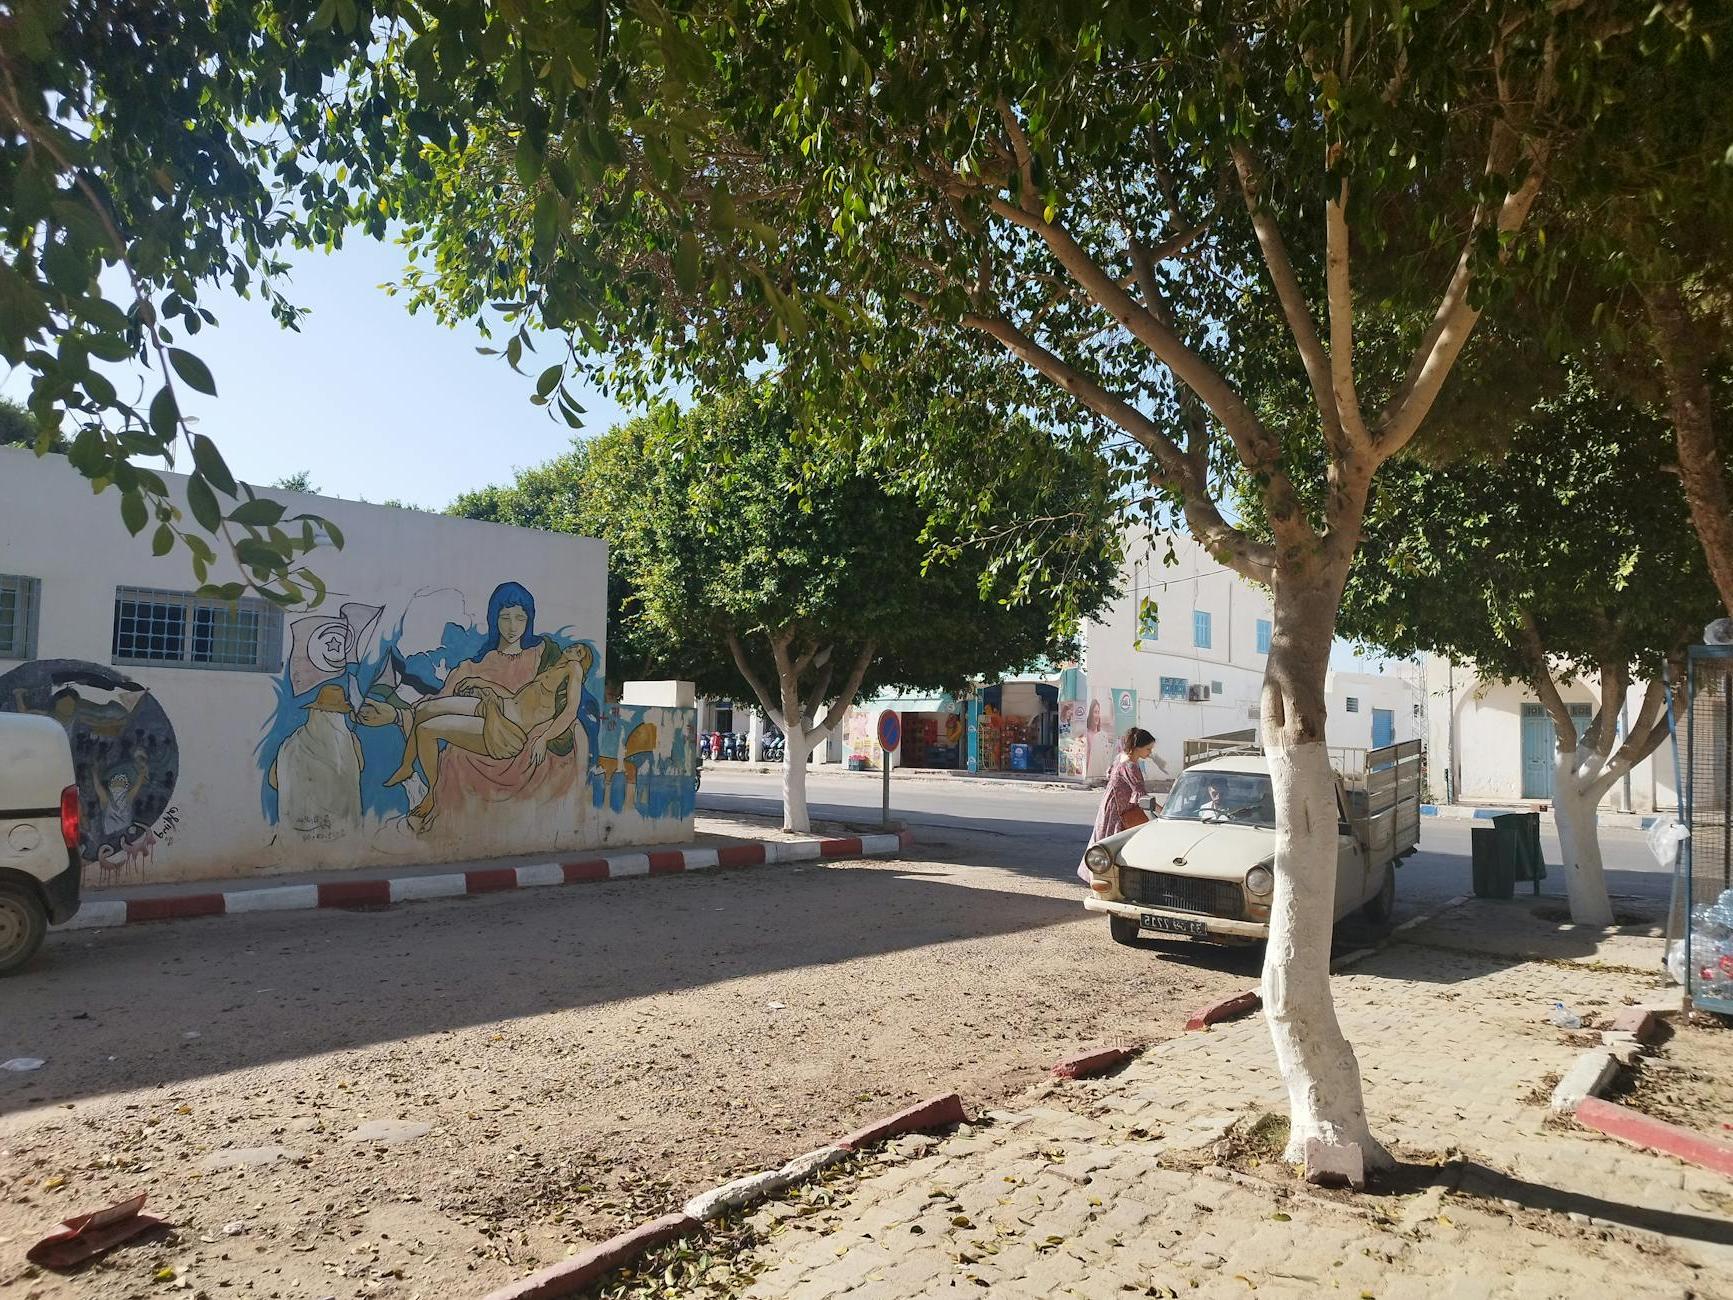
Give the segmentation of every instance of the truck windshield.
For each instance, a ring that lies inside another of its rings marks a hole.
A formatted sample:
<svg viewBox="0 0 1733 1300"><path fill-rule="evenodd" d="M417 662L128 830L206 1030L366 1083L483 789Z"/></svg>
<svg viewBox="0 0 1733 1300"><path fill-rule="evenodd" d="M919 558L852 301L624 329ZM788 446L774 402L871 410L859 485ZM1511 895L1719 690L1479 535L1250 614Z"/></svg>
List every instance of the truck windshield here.
<svg viewBox="0 0 1733 1300"><path fill-rule="evenodd" d="M1275 811L1271 781L1266 773L1234 773L1194 770L1183 773L1176 782L1162 813L1163 819L1274 827Z"/></svg>

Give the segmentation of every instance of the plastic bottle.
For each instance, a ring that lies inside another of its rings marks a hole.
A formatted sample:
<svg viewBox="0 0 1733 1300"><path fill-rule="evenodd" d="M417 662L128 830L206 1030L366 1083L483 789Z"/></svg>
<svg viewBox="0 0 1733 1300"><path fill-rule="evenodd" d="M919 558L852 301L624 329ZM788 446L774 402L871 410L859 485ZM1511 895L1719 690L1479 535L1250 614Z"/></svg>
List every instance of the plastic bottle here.
<svg viewBox="0 0 1733 1300"><path fill-rule="evenodd" d="M1549 1017L1550 1022L1557 1027L1569 1030L1576 1030L1582 1028L1582 1020L1580 1016L1570 1010L1561 1002L1555 1001Z"/></svg>

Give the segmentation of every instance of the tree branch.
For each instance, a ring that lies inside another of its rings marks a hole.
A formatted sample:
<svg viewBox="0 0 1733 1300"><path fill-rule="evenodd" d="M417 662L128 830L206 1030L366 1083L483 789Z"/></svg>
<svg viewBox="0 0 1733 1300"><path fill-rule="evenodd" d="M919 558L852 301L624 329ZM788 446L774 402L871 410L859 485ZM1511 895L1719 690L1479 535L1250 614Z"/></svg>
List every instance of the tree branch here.
<svg viewBox="0 0 1733 1300"><path fill-rule="evenodd" d="M1668 734L1665 712L1665 683L1658 676L1649 682L1636 719L1618 751L1612 757L1604 773L1590 788L1597 800L1631 769L1655 752Z"/></svg>
<svg viewBox="0 0 1733 1300"><path fill-rule="evenodd" d="M786 733L788 727L781 705L773 699L757 675L750 666L742 644L734 631L730 629L725 633L728 646L737 669L773 721ZM785 651L779 653L779 669L786 656ZM775 649L774 637L772 643Z"/></svg>
<svg viewBox="0 0 1733 1300"><path fill-rule="evenodd" d="M821 671L808 696L802 719L803 727L807 718L816 718L819 709L825 701L834 672L834 663L831 647L826 647L816 661Z"/></svg>
<svg viewBox="0 0 1733 1300"><path fill-rule="evenodd" d="M1577 735L1574 721L1552 675L1549 658L1546 654L1537 623L1531 612L1523 610L1522 645L1530 661L1532 675L1531 682L1554 723L1557 747L1560 752L1574 754L1577 747Z"/></svg>
<svg viewBox="0 0 1733 1300"><path fill-rule="evenodd" d="M1262 197L1263 178L1254 158L1243 144L1234 145L1232 152L1242 194L1262 255L1309 382L1329 445L1340 452L1349 449L1331 380L1332 356L1327 353L1321 340L1307 298L1295 272L1280 228Z"/></svg>
<svg viewBox="0 0 1733 1300"><path fill-rule="evenodd" d="M876 654L876 642L869 640L864 646L849 674L843 689L837 696L825 718L822 727L816 728L811 734L815 737L827 736L840 722L845 712L860 690L862 681Z"/></svg>
<svg viewBox="0 0 1733 1300"><path fill-rule="evenodd" d="M1412 440L1432 406L1481 313L1469 300L1473 252L1485 224L1485 211L1478 207L1451 278L1432 322L1417 349L1404 381L1383 407L1373 439L1381 458L1389 458ZM1521 229L1542 186L1550 153L1546 141L1520 138L1510 123L1522 116L1501 79L1500 112L1491 131L1484 173L1487 177L1507 175L1523 153L1530 168L1521 185L1503 197L1494 225L1499 236ZM1550 101L1556 84L1557 43L1549 32L1527 122L1531 123ZM1508 254L1502 243L1497 257L1502 265Z"/></svg>
<svg viewBox="0 0 1733 1300"><path fill-rule="evenodd" d="M1346 215L1349 182L1344 176L1338 196L1326 206L1326 258L1329 353L1332 389L1341 426L1349 442L1357 451L1370 452L1374 450L1372 435L1366 426L1360 405L1354 373L1354 312L1350 264L1351 244Z"/></svg>
<svg viewBox="0 0 1733 1300"><path fill-rule="evenodd" d="M1032 339L1003 317L967 312L961 323L993 336L1023 362L1049 378L1101 416L1123 429L1150 453L1166 486L1175 487L1184 502L1187 518L1200 543L1227 558L1242 575L1266 584L1274 579L1274 548L1255 541L1222 517L1195 462L1147 416Z"/></svg>

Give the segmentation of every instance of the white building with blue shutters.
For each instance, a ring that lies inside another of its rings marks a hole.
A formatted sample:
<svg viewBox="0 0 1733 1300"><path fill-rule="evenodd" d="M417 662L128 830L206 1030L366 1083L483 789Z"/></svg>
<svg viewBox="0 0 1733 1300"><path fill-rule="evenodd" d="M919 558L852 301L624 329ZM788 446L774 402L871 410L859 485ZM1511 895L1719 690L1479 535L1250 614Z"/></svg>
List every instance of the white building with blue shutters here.
<svg viewBox="0 0 1733 1300"><path fill-rule="evenodd" d="M1270 594L1219 563L1188 536L1136 534L1129 539L1119 598L1084 628L1082 664L1061 677L1059 711L1060 773L1086 780L1103 779L1121 735L1134 724L1155 736L1157 763L1177 775L1186 740L1255 729L1273 624ZM1332 672L1328 685L1328 739L1333 746L1367 748L1422 735L1426 701L1417 676Z"/></svg>
<svg viewBox="0 0 1733 1300"><path fill-rule="evenodd" d="M1482 681L1473 666L1433 655L1425 663L1426 707L1432 794L1438 801L1516 807L1545 805L1552 799L1556 734L1553 722L1536 695L1523 684ZM1664 742L1654 755L1640 763L1606 794L1603 808L1638 812L1675 811L1679 805L1672 746ZM1600 702L1593 680L1580 680L1559 688L1581 734L1586 730ZM1622 704L1620 729L1637 717L1648 683L1634 682Z"/></svg>

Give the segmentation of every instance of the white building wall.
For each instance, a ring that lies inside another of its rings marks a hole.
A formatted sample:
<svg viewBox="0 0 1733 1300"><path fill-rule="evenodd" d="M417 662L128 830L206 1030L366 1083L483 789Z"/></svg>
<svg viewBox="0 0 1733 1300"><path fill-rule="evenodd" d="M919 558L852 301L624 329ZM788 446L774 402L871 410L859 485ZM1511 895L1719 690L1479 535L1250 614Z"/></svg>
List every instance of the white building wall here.
<svg viewBox="0 0 1733 1300"><path fill-rule="evenodd" d="M289 510L326 516L344 531L345 548L317 550L309 562L330 590L319 610L281 615L281 659L268 672L114 663L117 586L190 593L195 585L185 550L153 558L148 537L127 534L114 495L98 495L62 458L0 447L0 572L39 583L36 642L31 660L0 660L0 709L54 713L72 733L85 798L91 883L246 876L295 870L441 861L684 839L691 831L692 708L600 704L606 616L606 551L603 542L406 510L272 491ZM463 665L504 694L518 687L490 676L500 664L526 678L542 671L540 654L560 659L584 681L576 722L550 741L547 757L494 726L490 753L441 751L432 774L419 765L402 785L385 784L402 760L416 689L405 683L385 702L388 653L393 648L435 693ZM529 591L544 649L482 658L491 595L508 581ZM182 493L186 479L169 475L171 492Z"/></svg>
<svg viewBox="0 0 1733 1300"><path fill-rule="evenodd" d="M1140 533L1129 541L1120 597L1084 629L1083 666L1087 695L1072 715L1082 714L1083 726L1070 725L1070 767L1083 766L1090 780L1104 777L1127 721L1122 703L1128 691L1135 696L1135 722L1155 736L1157 762L1171 775L1178 775L1186 740L1257 728L1267 653L1267 636L1274 626L1270 594L1219 563L1192 539L1181 535L1152 538ZM1373 708L1392 709L1397 740L1415 739L1420 727L1417 691L1398 676L1332 673L1328 684L1329 742L1340 747L1370 747ZM1209 614L1210 645L1197 645L1197 614ZM1208 688L1208 701L1188 698L1197 687ZM1138 616L1153 603L1154 627ZM1349 696L1359 703L1359 712L1346 711ZM1170 541L1176 563L1165 563ZM1182 683L1186 693L1176 698L1171 691ZM1062 702L1061 733L1068 727Z"/></svg>
<svg viewBox="0 0 1733 1300"><path fill-rule="evenodd" d="M1453 664L1435 655L1425 662L1432 797L1441 800L1451 796L1459 803L1516 804L1523 802L1523 704L1539 704L1538 697L1522 685L1478 681L1471 665ZM1655 754L1632 769L1627 806L1625 782L1616 783L1603 800L1604 809L1648 812L1678 808L1678 787L1670 745L1665 741ZM1565 703L1599 708L1599 693L1590 683L1581 681L1560 690ZM1625 702L1625 716L1635 720L1648 683L1633 683ZM1552 723L1547 719L1549 743Z"/></svg>

